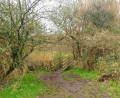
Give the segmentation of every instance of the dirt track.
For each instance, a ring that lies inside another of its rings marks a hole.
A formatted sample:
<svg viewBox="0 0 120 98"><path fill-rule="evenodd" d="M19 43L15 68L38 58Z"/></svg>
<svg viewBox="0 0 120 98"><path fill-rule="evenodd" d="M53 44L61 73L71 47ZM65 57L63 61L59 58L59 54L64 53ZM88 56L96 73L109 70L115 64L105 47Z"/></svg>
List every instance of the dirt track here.
<svg viewBox="0 0 120 98"><path fill-rule="evenodd" d="M78 76L72 74L68 74L70 77L75 78L76 81L70 81L63 79L62 74L62 70L59 70L55 72L50 74L43 74L38 76L39 79L41 80L48 86L52 89L55 88L57 88L56 93L55 95L47 94L49 95L44 94L36 98L110 98L112 97L108 96L108 94L100 90L99 87L98 87L96 82L93 82L93 83L89 80L80 79Z"/></svg>

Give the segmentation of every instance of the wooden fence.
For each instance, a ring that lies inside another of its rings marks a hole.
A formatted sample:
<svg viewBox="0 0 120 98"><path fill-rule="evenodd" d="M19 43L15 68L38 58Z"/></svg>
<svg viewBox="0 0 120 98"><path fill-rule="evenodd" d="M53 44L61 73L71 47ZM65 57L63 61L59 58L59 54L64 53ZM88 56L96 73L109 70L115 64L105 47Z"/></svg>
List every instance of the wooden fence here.
<svg viewBox="0 0 120 98"><path fill-rule="evenodd" d="M61 68L63 69L61 70L64 70L68 68L69 66L73 64L73 59L71 58L67 58L63 60L60 58L56 58L58 59L55 59L51 61L47 64L47 70L57 70Z"/></svg>

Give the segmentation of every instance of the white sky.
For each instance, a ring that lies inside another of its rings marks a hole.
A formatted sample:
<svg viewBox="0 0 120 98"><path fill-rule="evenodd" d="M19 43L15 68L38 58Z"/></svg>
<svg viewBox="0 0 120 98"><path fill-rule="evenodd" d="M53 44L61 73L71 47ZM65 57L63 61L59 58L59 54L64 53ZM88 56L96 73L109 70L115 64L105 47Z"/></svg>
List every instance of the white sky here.
<svg viewBox="0 0 120 98"><path fill-rule="evenodd" d="M62 3L62 4L69 3L76 1L80 1L78 0L44 0L44 3L42 4L40 4L40 6L37 7L42 7L41 6L41 5L44 6L46 6L46 8L44 9L49 10L54 10L56 8ZM51 29L56 29L52 22L50 22L50 21L46 19L42 19L42 23L45 24L48 29L53 28ZM120 3L120 0L118 0L119 1ZM84 1L86 0L82 0ZM40 8L38 8L38 9L39 9Z"/></svg>
<svg viewBox="0 0 120 98"><path fill-rule="evenodd" d="M44 11L44 10L48 11L48 12L42 14L48 15L49 11L53 11L55 9L60 5L60 0L50 0L52 1L48 0L45 0L44 3L40 4L42 2L39 2L39 6L36 8L39 9L44 6L45 6L40 12ZM46 25L47 29L54 28L55 30L55 26L53 26L53 24L47 19L43 18L42 21L43 24ZM33 1L34 1L35 0L33 0ZM46 18L47 18L47 17L46 16Z"/></svg>
<svg viewBox="0 0 120 98"><path fill-rule="evenodd" d="M45 5L46 6L45 10L46 8L49 12L49 10L53 10L60 6L60 4L72 3L73 2L78 0L50 0L52 1L48 0L45 0L44 4L41 5L44 6ZM56 29L56 28L51 21L50 21L46 19L42 19L42 23L46 25L47 29L52 29ZM40 6L39 5L39 7L40 7ZM39 9L39 8L38 7L38 9ZM49 31L50 30L48 30L48 31Z"/></svg>

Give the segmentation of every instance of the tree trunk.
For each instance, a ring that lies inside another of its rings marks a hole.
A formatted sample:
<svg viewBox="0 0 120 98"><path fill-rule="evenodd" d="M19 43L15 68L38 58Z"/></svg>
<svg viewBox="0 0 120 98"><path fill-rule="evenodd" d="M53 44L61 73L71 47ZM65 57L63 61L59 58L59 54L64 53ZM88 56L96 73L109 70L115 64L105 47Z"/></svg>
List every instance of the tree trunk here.
<svg viewBox="0 0 120 98"><path fill-rule="evenodd" d="M8 71L6 72L6 76L7 76L14 71L14 69L20 65L20 63L19 59L20 59L18 55L19 47L11 47L11 52L12 56L11 54L12 62L12 63Z"/></svg>
<svg viewBox="0 0 120 98"><path fill-rule="evenodd" d="M7 76L11 73L12 73L15 68L14 66L11 66L7 72L6 71L6 76Z"/></svg>
<svg viewBox="0 0 120 98"><path fill-rule="evenodd" d="M81 52L80 43L78 42L76 42L77 46L77 53L78 51L77 55L78 53L77 57L78 55L77 59L79 59L81 56Z"/></svg>

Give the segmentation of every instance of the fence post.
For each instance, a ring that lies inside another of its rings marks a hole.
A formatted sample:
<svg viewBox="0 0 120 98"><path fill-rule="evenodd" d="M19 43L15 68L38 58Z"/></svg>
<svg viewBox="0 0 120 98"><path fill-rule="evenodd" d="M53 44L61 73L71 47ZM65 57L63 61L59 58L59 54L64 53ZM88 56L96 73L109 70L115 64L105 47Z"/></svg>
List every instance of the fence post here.
<svg viewBox="0 0 120 98"><path fill-rule="evenodd" d="M62 68L63 64L62 58L60 56L59 61L59 67Z"/></svg>

